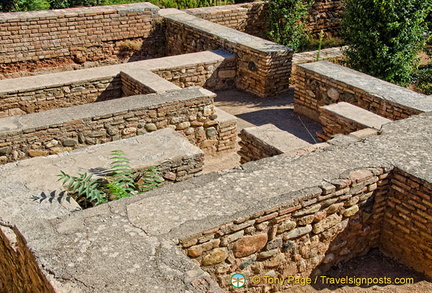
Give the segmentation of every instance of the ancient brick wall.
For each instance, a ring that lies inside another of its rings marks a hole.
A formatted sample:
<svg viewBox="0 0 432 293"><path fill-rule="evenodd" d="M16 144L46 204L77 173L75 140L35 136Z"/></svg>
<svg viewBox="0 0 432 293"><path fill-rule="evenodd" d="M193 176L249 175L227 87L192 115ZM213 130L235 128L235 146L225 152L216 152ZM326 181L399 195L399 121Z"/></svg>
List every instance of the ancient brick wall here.
<svg viewBox="0 0 432 293"><path fill-rule="evenodd" d="M241 4L207 7L189 9L183 10L187 13L201 18L219 24L259 37L265 37L267 30L267 17L265 3L263 2L254 2L252 3L245 3Z"/></svg>
<svg viewBox="0 0 432 293"><path fill-rule="evenodd" d="M182 88L193 86L201 86L213 90L218 90L227 89L235 87L236 67L236 58L231 58L220 62L205 62L191 65L187 67L183 66L154 70L153 72L168 81Z"/></svg>
<svg viewBox="0 0 432 293"><path fill-rule="evenodd" d="M102 102L97 110L92 109L92 105L84 105L63 109L59 109L26 115L26 125L9 129L7 125L22 125L15 121L17 117L7 117L2 119L0 125L7 126L0 133L0 162L4 163L37 156L43 156L95 144L99 144L130 137L169 127L184 135L193 143L208 152L217 151L217 145L213 144L207 145L206 141L217 141L218 137L217 125L218 123L213 104L213 96L209 94L195 93L196 89L192 88L188 90L182 90L177 93L171 92L164 95L158 95L134 96L122 99ZM157 101L151 102L145 102L153 98ZM175 95L187 97L177 99Z"/></svg>
<svg viewBox="0 0 432 293"><path fill-rule="evenodd" d="M239 143L240 149L238 153L240 157L240 163L243 164L251 161L255 161L263 158L270 157L284 153L272 145L269 144L260 139L258 139L254 136L248 132L243 129L239 134L240 139Z"/></svg>
<svg viewBox="0 0 432 293"><path fill-rule="evenodd" d="M85 104L122 97L122 83L119 76L111 77L100 77L96 79L88 80L66 84L37 87L38 88L31 87L27 88L25 83L22 89L4 92L0 92L0 118L9 116L26 114L38 112L52 109L68 107L75 105Z"/></svg>
<svg viewBox="0 0 432 293"><path fill-rule="evenodd" d="M187 13L210 21L216 23L259 37L267 37L268 23L268 16L265 2L255 2L249 3L211 7L188 9L185 10ZM341 31L340 24L340 18L343 11L343 5L341 0L317 0L309 10L309 14L306 22L307 28L312 36L317 37L322 29L327 36L338 37Z"/></svg>
<svg viewBox="0 0 432 293"><path fill-rule="evenodd" d="M423 112L422 110L414 107L421 104L415 102L427 97L424 95L415 93L411 91L361 73L326 61L300 65L296 65L294 80L295 84L295 93L294 106L295 112L305 115L314 120L318 120L319 116L319 106L328 105L344 101L391 120L399 120ZM354 84L355 79L362 84L362 89ZM346 76L350 76L347 81L344 80Z"/></svg>
<svg viewBox="0 0 432 293"><path fill-rule="evenodd" d="M289 78L291 71L292 50L284 46L258 38L249 36L240 32L225 28L186 14L176 13L165 15L167 47L168 54L173 55L217 49L221 48L229 52L237 55L236 74L236 86L241 89L254 94L260 97L266 97L271 96L289 89Z"/></svg>
<svg viewBox="0 0 432 293"><path fill-rule="evenodd" d="M0 221L0 292L18 292L53 293L55 292L51 285L41 271L33 255L27 246L27 244L24 238L16 228Z"/></svg>
<svg viewBox="0 0 432 293"><path fill-rule="evenodd" d="M316 133L321 140L327 141L335 135L338 134L349 134L366 128L373 129L380 131L384 124L391 122L391 120L379 116L361 108L345 102L340 102L340 103L319 107L319 120L322 126L323 133Z"/></svg>
<svg viewBox="0 0 432 293"><path fill-rule="evenodd" d="M3 65L0 70L0 79L28 75L38 71L43 68L50 70L69 70L78 68L136 60L165 55L163 35L159 27L160 17L158 13L159 8L149 3L137 3L128 5L102 6L97 7L11 13L0 13L0 61Z"/></svg>
<svg viewBox="0 0 432 293"><path fill-rule="evenodd" d="M315 2L309 11L309 15L307 21L307 27L309 31L312 36L317 37L322 29L327 36L337 37L341 35L341 28L340 24L341 14L344 9L343 5L343 1L339 0L315 0Z"/></svg>
<svg viewBox="0 0 432 293"><path fill-rule="evenodd" d="M181 57L160 61L167 66L159 66L154 70L144 61L120 65L101 68L82 71L82 75L74 74L73 76L60 73L54 75L41 77L29 77L19 80L18 86L14 86L6 89L2 86L8 87L9 80L0 81L0 118L9 116L33 113L52 109L61 108L118 98L131 95L153 93L164 90L179 89L169 81L181 87L202 86L212 89L223 89L232 88L235 83L235 58L231 57L224 59L217 55L218 58L206 58L202 56L196 56L196 63L192 57L190 61L184 62L178 61ZM125 70L126 74L120 71ZM134 79L135 75L139 80ZM162 80L158 75L166 80Z"/></svg>
<svg viewBox="0 0 432 293"><path fill-rule="evenodd" d="M287 278L289 276L298 276L307 277L314 274L318 275L332 266L367 252L370 248L379 246L380 235L389 183L388 177L389 173L381 168L359 169L344 173L341 178L324 182L319 186L302 191L303 196L267 210L243 217L214 229L197 234L181 240L180 245L187 255L199 263L203 269L211 274L219 283L222 288L229 291L249 292L253 287L257 287L256 292L266 292L264 283L256 284L247 279L247 286L241 289L236 289L230 285L230 276L235 272L240 272L246 276L264 276L265 272L271 270L276 274L271 277ZM281 289L275 284L275 289Z"/></svg>
<svg viewBox="0 0 432 293"><path fill-rule="evenodd" d="M397 168L393 173L384 222L382 229L381 244L382 250L396 259L422 273L432 277L432 237L431 233L432 229L432 185L429 183Z"/></svg>

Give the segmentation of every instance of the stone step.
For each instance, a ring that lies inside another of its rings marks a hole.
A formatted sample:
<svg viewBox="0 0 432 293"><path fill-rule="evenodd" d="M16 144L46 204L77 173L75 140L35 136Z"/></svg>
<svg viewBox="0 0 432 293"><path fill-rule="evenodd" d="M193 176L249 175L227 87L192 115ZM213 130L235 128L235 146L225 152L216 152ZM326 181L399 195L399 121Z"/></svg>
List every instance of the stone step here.
<svg viewBox="0 0 432 293"><path fill-rule="evenodd" d="M240 139L241 137L239 154L241 157L241 163L258 160L263 158L286 153L289 153L295 150L304 148L309 146L311 144L299 138L288 132L282 130L271 124L265 124L265 125L247 128L243 129L240 134Z"/></svg>
<svg viewBox="0 0 432 293"><path fill-rule="evenodd" d="M367 128L370 128L378 130L385 124L392 121L359 107L346 102L340 102L338 103L320 107L320 121L323 127L324 134L320 137L325 140L337 134L348 134L355 131Z"/></svg>

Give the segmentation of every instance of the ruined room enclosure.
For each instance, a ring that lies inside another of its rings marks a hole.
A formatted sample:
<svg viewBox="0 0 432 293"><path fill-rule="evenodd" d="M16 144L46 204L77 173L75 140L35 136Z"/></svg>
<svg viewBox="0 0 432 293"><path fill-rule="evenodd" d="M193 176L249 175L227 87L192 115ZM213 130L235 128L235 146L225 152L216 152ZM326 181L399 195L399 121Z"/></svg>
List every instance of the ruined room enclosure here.
<svg viewBox="0 0 432 293"><path fill-rule="evenodd" d="M324 129L318 136L327 143L313 144L263 121L242 130L239 154L244 164L239 168L197 177L202 171L203 151L210 154L235 151L237 139L237 122L235 117L214 107L214 93L201 87L235 93L239 89L260 97L273 96L288 90L292 54L288 48L240 33L175 10L159 10L147 3L109 7L67 10L56 15L44 12L5 15L5 24L13 27L22 21L41 26L41 33L48 37L57 17L66 23L80 17L90 21L75 41L86 38L84 32L109 19L132 35L142 35L149 25L132 25L144 19L149 24L165 24L164 49L172 54L187 54L87 69L12 79L0 80L2 104L2 136L1 159L6 165L0 168L3 178L1 224L3 267L7 267L10 275L2 276L10 288L25 288L30 291L71 290L85 292L137 290L145 288L154 292L191 290L195 292L233 290L228 280L234 272L244 273L248 279L244 292L263 292L269 288L261 284L251 285L250 276L268 274L277 277L320 275L332 267L376 248L427 275L431 275L431 254L430 241L431 221L430 134L430 114L424 114L397 122L389 122L432 110L429 97L409 92L347 69L323 62L296 66L294 110L322 123ZM62 168L75 172L107 164L107 155L114 147L132 151L134 168L139 169L151 165L159 165L169 181L185 181L149 193L78 212L76 203L58 195L60 183L48 180ZM50 40L35 45L45 51L48 61L58 51L69 55L68 47ZM76 68L99 65L81 51L73 57L84 65ZM101 36L119 38L119 31L105 25L108 30ZM28 54L11 53L8 62L17 65L17 59ZM30 199L44 192L54 195L44 199ZM421 283L422 288L430 288L430 283ZM383 93L369 90L379 88ZM309 139L315 134L305 134ZM263 100L262 105L272 104Z"/></svg>

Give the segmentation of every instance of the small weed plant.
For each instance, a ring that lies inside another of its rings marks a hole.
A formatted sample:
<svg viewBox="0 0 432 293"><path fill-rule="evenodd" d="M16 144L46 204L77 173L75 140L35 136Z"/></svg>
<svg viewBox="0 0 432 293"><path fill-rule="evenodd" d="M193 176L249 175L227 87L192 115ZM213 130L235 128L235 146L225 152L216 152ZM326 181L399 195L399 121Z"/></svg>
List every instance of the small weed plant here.
<svg viewBox="0 0 432 293"><path fill-rule="evenodd" d="M110 201L133 195L138 193L152 190L158 187L164 180L160 171L155 167L151 167L142 172L135 174L130 166L130 161L125 157L125 153L120 150L115 150L111 152L111 169L106 176L94 178L94 174L88 173L79 173L78 176L72 176L62 171L57 175L73 198L84 208L89 207Z"/></svg>

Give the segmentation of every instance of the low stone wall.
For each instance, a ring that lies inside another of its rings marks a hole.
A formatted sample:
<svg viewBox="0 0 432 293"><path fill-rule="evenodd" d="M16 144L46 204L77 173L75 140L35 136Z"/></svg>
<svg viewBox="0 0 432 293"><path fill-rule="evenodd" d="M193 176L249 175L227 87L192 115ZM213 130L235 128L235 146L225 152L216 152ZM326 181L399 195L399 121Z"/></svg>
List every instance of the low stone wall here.
<svg viewBox="0 0 432 293"><path fill-rule="evenodd" d="M153 93L179 89L171 81L182 87L191 86L205 86L212 89L224 89L234 86L235 66L235 56L222 51L212 51L161 58L125 64L58 73L7 80L0 80L0 118L4 117L31 113L118 98L131 95Z"/></svg>
<svg viewBox="0 0 432 293"><path fill-rule="evenodd" d="M176 10L160 11L166 22L166 34L168 54L173 55L216 49L221 48L237 55L236 74L236 86L241 89L254 94L260 97L266 97L271 96L289 89L289 78L291 71L291 61L293 52L290 48L231 29L215 23L210 22Z"/></svg>
<svg viewBox="0 0 432 293"><path fill-rule="evenodd" d="M381 244L382 250L396 259L420 272L424 273L428 276L432 276L432 250L431 246L432 240L431 232L432 226L432 187L431 183L420 179L402 170L396 169L393 173L391 180L390 192L385 213L385 218L382 229Z"/></svg>
<svg viewBox="0 0 432 293"><path fill-rule="evenodd" d="M0 70L0 78L17 77L35 73L41 70L68 70L104 64L112 64L130 60L138 60L150 57L159 57L165 55L163 35L157 23L160 22L159 7L149 3L136 3L135 4L76 8L69 9L5 13L0 13L0 63L4 65Z"/></svg>
<svg viewBox="0 0 432 293"><path fill-rule="evenodd" d="M122 96L122 85L119 76L105 77L102 76L91 80L85 80L64 84L60 84L36 87L26 87L29 81L28 79L19 79L15 80L22 85L22 88L10 91L4 91L0 90L0 118L10 116L39 112L52 109L67 107L118 98ZM55 81L55 75L53 80Z"/></svg>
<svg viewBox="0 0 432 293"><path fill-rule="evenodd" d="M216 126L216 130L218 134L217 141L208 142L205 144L215 144L218 152L228 151L232 151L236 149L237 145L237 119L235 116L228 113L220 109L215 107L215 113L217 116L217 120L218 124L214 126Z"/></svg>
<svg viewBox="0 0 432 293"><path fill-rule="evenodd" d="M0 125L0 162L5 163L31 157L48 155L70 150L88 145L100 144L115 140L123 139L168 127L175 129L196 145L200 146L209 152L216 151L216 146L206 147L205 142L209 140L217 140L218 134L216 127L218 123L213 104L214 94L201 88L194 87L186 89L159 94L154 94L128 97L99 103L97 108L90 104L52 110L20 116L12 116L1 119Z"/></svg>
<svg viewBox="0 0 432 293"><path fill-rule="evenodd" d="M266 124L261 126L246 128L242 129L239 135L240 139L239 143L240 147L238 153L240 156L240 163L243 164L251 161L255 161L264 158L287 153L310 146L309 143L285 131L281 130L272 124Z"/></svg>
<svg viewBox="0 0 432 293"><path fill-rule="evenodd" d="M326 141L337 134L349 134L356 131L367 128L371 128L379 131L385 123L391 122L391 120L379 116L361 108L345 102L338 102L340 103L320 107L320 113L319 120L322 126L323 133L317 133L318 137L322 140Z"/></svg>
<svg viewBox="0 0 432 293"><path fill-rule="evenodd" d="M272 270L272 277L285 279L289 276L307 277L317 275L337 264L367 252L370 248L379 246L381 227L386 201L385 193L388 189L388 173L381 168L355 170L348 172L342 177L302 191L303 196L270 209L242 217L218 227L181 240L181 246L185 253L196 261L217 280L222 288L228 291L250 292L253 287L258 287L255 292L265 292L264 281L259 284L248 282L248 286L242 289L231 287L230 278L234 271L239 271L248 276L257 275L264 280L264 276ZM283 288L274 283L274 289L279 290Z"/></svg>
<svg viewBox="0 0 432 293"><path fill-rule="evenodd" d="M51 285L41 271L32 253L28 247L26 241L17 228L1 221L0 218L0 266L1 270L0 279L0 292L42 292L53 293L55 292Z"/></svg>
<svg viewBox="0 0 432 293"><path fill-rule="evenodd" d="M265 37L267 30L267 14L266 7L264 2L254 2L250 3L246 3L231 5L218 6L187 9L183 10L187 13L218 24L223 25L236 30L260 37Z"/></svg>
<svg viewBox="0 0 432 293"><path fill-rule="evenodd" d="M268 25L268 14L265 2L253 2L251 3L245 3L241 4L199 8L189 9L183 10L187 13L210 21L216 23L256 36L263 37L267 37ZM309 10L309 14L306 23L308 31L312 36L317 37L322 29L327 36L336 37L340 35L341 28L340 23L341 14L343 11L343 5L341 0L316 0Z"/></svg>
<svg viewBox="0 0 432 293"><path fill-rule="evenodd" d="M218 90L229 89L235 87L236 71L236 58L227 54L227 58L220 62L206 62L194 64L190 66L180 66L154 70L153 72L169 82L171 82L181 88L193 86L200 86L211 89Z"/></svg>
<svg viewBox="0 0 432 293"><path fill-rule="evenodd" d="M319 107L344 101L391 120L396 120L406 118L412 115L418 114L423 112L432 111L432 97L417 93L348 68L344 67L325 61L296 65L295 78L295 90L294 109L296 113L302 114L312 119L319 120Z"/></svg>

